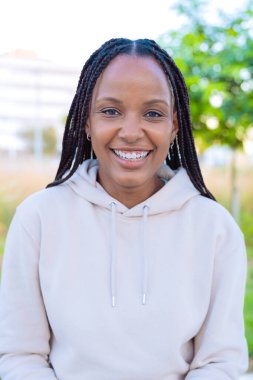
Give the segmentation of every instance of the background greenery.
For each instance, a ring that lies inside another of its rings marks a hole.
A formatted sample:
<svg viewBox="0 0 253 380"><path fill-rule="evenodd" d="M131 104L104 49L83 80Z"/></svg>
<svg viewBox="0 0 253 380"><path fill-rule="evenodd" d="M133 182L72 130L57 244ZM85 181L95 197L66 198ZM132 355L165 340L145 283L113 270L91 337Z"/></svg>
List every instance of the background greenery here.
<svg viewBox="0 0 253 380"><path fill-rule="evenodd" d="M201 150L215 143L226 144L235 149L241 147L247 135L248 129L252 127L253 119L253 2L251 1L235 15L231 16L221 12L220 16L215 25L206 21L205 16L207 12L207 0L185 0L177 2L174 8L177 13L184 21L182 26L175 31L166 33L160 37L159 42L173 57L183 73L190 92L192 120L195 134Z"/></svg>

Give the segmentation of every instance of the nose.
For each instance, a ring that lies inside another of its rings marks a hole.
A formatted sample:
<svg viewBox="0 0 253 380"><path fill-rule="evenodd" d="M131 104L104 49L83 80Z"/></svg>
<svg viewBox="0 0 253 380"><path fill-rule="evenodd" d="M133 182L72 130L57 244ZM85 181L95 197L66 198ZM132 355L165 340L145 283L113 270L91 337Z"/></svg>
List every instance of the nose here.
<svg viewBox="0 0 253 380"><path fill-rule="evenodd" d="M142 138L145 135L141 121L138 117L132 116L128 116L127 118L126 116L122 122L121 127L119 131L118 136L125 141L129 142L130 143L135 142Z"/></svg>

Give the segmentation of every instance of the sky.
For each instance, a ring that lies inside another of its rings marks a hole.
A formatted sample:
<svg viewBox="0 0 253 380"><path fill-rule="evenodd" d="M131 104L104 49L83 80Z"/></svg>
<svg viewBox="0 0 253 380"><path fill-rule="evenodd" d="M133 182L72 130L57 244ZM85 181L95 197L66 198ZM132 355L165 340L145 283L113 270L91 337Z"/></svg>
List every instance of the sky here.
<svg viewBox="0 0 253 380"><path fill-rule="evenodd" d="M78 67L82 65L89 55L100 46L103 42L112 37L143 38L157 39L158 36L171 29L177 29L181 22L170 8L176 0L53 0L0 0L0 55L18 49L25 49L34 51L42 58ZM209 0L208 16L214 21L217 9L221 8L227 12L232 13L241 7L244 1L232 0Z"/></svg>

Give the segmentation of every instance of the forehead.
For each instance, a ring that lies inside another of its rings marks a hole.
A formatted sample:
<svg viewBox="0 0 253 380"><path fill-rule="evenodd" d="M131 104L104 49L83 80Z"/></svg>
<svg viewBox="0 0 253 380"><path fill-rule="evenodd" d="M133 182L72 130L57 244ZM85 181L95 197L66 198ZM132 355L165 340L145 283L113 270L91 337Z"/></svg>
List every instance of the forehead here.
<svg viewBox="0 0 253 380"><path fill-rule="evenodd" d="M103 95L105 93L109 91L136 91L141 90L146 92L147 96L152 93L152 95L158 95L162 94L167 97L171 97L170 89L168 80L160 64L152 57L145 57L126 55L119 55L111 61L99 77L94 90L93 96Z"/></svg>

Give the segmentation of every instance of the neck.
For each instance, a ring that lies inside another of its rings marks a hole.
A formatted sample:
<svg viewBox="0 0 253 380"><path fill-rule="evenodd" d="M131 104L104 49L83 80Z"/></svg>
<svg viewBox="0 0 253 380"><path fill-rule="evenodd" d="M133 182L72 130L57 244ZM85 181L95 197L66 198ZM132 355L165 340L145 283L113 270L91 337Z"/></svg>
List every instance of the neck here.
<svg viewBox="0 0 253 380"><path fill-rule="evenodd" d="M104 184L98 177L98 181L103 187L107 193L124 205L129 209L144 201L149 198L163 187L165 183L160 177L155 177L154 183L152 187L144 185L137 187L128 187L120 186L111 188L109 184Z"/></svg>

